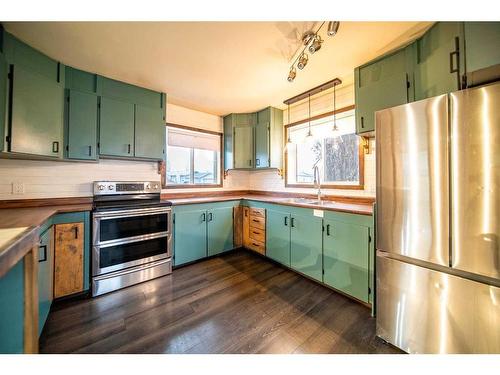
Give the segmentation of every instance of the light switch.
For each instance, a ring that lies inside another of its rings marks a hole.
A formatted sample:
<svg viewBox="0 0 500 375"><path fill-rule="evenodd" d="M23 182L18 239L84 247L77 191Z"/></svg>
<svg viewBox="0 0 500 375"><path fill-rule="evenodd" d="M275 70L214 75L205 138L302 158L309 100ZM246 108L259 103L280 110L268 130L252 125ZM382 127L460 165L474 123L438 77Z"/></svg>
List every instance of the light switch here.
<svg viewBox="0 0 500 375"><path fill-rule="evenodd" d="M24 184L23 182L13 182L12 185L12 194L23 194L25 193L25 189Z"/></svg>

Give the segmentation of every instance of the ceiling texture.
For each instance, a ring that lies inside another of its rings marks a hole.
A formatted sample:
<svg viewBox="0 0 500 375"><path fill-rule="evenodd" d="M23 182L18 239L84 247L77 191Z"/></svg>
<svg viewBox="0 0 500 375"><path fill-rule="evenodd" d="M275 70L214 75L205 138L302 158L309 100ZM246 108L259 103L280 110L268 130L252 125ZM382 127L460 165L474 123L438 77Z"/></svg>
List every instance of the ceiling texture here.
<svg viewBox="0 0 500 375"><path fill-rule="evenodd" d="M327 37L325 24L320 33L324 41L321 49L309 57L309 61L304 70L298 70L296 79L291 83L287 81L288 71L297 51L301 45L301 36L305 31L317 29L322 22L4 22L4 28L23 41L64 64L119 80L167 93L168 102L217 115L223 115L233 112L252 112L271 105L284 109L283 100L337 77L341 78L346 84L353 82L353 68L405 44L422 34L432 24L428 22L348 22L342 21L337 36Z"/></svg>

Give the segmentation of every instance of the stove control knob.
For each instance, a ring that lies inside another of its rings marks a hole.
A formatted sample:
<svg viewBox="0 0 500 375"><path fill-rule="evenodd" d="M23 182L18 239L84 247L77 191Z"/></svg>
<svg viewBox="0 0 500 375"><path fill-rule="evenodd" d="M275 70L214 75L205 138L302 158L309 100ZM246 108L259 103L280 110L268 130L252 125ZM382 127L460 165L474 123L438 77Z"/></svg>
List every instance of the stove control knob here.
<svg viewBox="0 0 500 375"><path fill-rule="evenodd" d="M145 189L148 190L151 188L150 184L146 184Z"/></svg>
<svg viewBox="0 0 500 375"><path fill-rule="evenodd" d="M98 190L102 191L103 189L104 191L105 186L103 185L98 185Z"/></svg>
<svg viewBox="0 0 500 375"><path fill-rule="evenodd" d="M109 185L108 188L109 190L113 190L114 189L113 185Z"/></svg>
<svg viewBox="0 0 500 375"><path fill-rule="evenodd" d="M156 190L159 188L158 184L156 184L152 187Z"/></svg>

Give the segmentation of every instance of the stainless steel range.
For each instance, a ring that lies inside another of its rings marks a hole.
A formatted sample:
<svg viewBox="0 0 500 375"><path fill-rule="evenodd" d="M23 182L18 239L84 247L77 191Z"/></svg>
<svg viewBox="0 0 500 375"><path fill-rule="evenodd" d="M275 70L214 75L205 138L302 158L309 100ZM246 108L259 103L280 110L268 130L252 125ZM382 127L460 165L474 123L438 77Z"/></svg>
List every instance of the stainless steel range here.
<svg viewBox="0 0 500 375"><path fill-rule="evenodd" d="M172 269L171 257L172 227L171 202L160 200L161 186L160 182L154 181L127 182L115 181L96 181L94 185L94 197L92 239L92 296L96 296L171 273Z"/></svg>

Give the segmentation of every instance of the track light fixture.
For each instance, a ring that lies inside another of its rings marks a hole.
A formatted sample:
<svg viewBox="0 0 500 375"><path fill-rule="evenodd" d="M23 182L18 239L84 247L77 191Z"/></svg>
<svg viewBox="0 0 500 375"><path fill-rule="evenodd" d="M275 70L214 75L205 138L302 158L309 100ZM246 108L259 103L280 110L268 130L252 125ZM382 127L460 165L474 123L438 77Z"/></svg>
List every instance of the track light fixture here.
<svg viewBox="0 0 500 375"><path fill-rule="evenodd" d="M323 41L319 35L316 35L313 40L308 49L311 54L312 54L318 51L321 47L321 45Z"/></svg>
<svg viewBox="0 0 500 375"><path fill-rule="evenodd" d="M298 60L297 67L298 68L301 70L307 65L308 59L308 55L306 53L302 53Z"/></svg>
<svg viewBox="0 0 500 375"><path fill-rule="evenodd" d="M327 31L327 35L331 37L337 34L339 28L340 22L338 21L329 21Z"/></svg>
<svg viewBox="0 0 500 375"><path fill-rule="evenodd" d="M290 82L293 82L296 76L295 64L298 69L302 70L307 65L308 59L308 55L304 52L307 50L312 54L316 53L321 48L323 41L319 33L321 29L327 21L323 21L319 27L316 32L310 31L304 33L302 37L302 41L304 46L298 55L297 53L300 49L297 50L294 55L296 57L291 66L287 80ZM338 31L340 22L338 21L329 21L328 24L327 35L332 36L336 35Z"/></svg>

